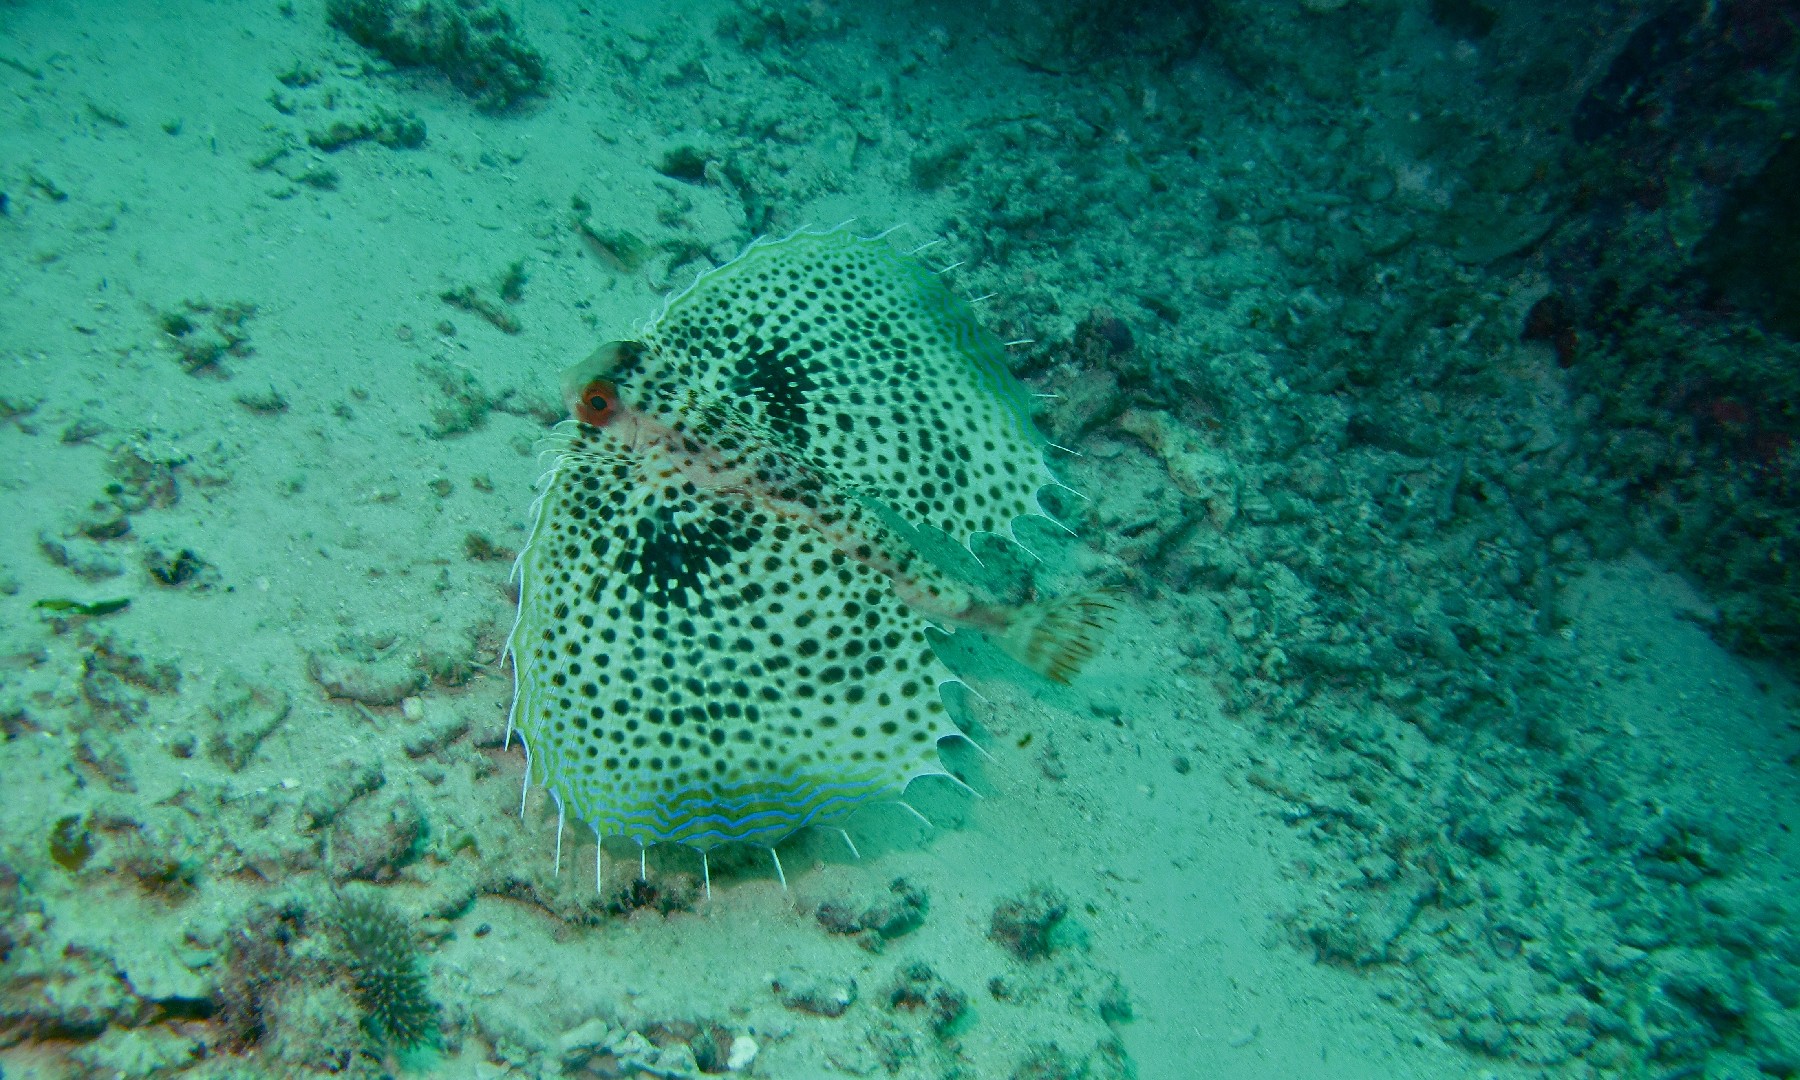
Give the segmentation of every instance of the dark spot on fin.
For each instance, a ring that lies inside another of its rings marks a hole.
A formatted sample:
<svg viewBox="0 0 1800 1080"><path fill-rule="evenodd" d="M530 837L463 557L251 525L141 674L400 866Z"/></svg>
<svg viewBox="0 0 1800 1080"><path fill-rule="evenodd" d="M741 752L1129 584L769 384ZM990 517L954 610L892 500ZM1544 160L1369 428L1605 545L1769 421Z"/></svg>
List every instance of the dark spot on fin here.
<svg viewBox="0 0 1800 1080"><path fill-rule="evenodd" d="M768 346L740 359L736 365L738 393L747 393L763 403L770 427L777 434L797 447L805 447L810 437L807 421L808 396L820 386L813 376L824 369L818 362L793 360L780 349L786 342L778 338ZM755 337L750 342L760 344Z"/></svg>
<svg viewBox="0 0 1800 1080"><path fill-rule="evenodd" d="M726 565L739 547L755 540L755 536L739 538L724 518L715 518L709 528L696 521L676 522L672 510L664 505L636 523L634 534L616 559L613 569L628 580L630 590L658 608L704 606L707 600L706 585L714 568ZM596 593L606 585L606 576L597 576L590 590Z"/></svg>

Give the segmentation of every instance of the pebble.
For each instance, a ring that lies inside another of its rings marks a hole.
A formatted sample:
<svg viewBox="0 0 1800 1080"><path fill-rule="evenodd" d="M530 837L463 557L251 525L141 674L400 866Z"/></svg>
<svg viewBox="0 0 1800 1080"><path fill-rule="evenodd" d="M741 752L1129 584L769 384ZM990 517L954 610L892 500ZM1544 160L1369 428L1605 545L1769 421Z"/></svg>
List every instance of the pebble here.
<svg viewBox="0 0 1800 1080"><path fill-rule="evenodd" d="M753 1038L747 1035L738 1035L731 1041L726 1063L727 1070L733 1072L741 1071L749 1066L758 1054L759 1046Z"/></svg>

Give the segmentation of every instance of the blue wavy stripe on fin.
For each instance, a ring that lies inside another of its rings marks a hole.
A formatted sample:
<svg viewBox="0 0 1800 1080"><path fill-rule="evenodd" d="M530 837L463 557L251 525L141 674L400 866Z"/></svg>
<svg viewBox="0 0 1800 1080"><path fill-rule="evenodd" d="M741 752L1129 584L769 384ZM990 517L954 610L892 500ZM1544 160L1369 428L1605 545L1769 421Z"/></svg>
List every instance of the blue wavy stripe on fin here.
<svg viewBox="0 0 1800 1080"><path fill-rule="evenodd" d="M678 842L704 848L727 842L752 842L773 843L807 826L843 820L863 805L881 799L894 786L891 781L872 779L849 782L825 783L796 783L786 790L771 791L766 785L756 785L736 796L711 789L691 789L668 800L643 806L638 813L619 813L607 816L607 828L651 842Z"/></svg>

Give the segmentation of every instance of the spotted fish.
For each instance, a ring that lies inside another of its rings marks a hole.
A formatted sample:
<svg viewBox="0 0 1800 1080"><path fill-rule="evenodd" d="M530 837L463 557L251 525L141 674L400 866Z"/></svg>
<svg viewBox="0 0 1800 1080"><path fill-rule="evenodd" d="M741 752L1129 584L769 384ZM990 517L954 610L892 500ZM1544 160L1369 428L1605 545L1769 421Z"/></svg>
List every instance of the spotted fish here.
<svg viewBox="0 0 1800 1080"><path fill-rule="evenodd" d="M945 773L937 744L961 732L948 716L939 689L954 678L932 649L931 631L976 630L1050 678L1067 681L1094 652L1114 608L1110 594L1096 591L1019 608L983 596L924 557L908 532L933 527L965 545L978 531L1010 536L1019 517L1045 514L1037 492L1055 482L1028 414L1028 396L1004 368L1001 345L932 271L886 242L835 230L760 242L671 298L633 340L610 343L564 374L563 393L572 418L557 427L529 541L519 556L520 607L509 645L517 680L509 728L524 736L528 777L549 789L560 810L605 836L707 849L729 841L771 845L807 826L837 826L868 802L899 799L913 777Z"/></svg>

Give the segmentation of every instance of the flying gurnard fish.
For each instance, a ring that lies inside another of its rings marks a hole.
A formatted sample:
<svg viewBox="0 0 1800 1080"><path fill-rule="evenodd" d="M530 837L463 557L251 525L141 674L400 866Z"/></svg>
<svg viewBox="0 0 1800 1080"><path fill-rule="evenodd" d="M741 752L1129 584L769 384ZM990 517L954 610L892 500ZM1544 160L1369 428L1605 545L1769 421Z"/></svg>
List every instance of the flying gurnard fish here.
<svg viewBox="0 0 1800 1080"><path fill-rule="evenodd" d="M559 806L557 862L565 817L586 823L601 838L688 844L704 854L724 842L773 845L803 827L836 827L870 801L899 801L913 777L946 773L937 744L959 734L939 693L954 677L932 649L931 632L977 631L1050 680L1068 681L1097 650L1115 609L1115 593L1103 589L1019 606L997 602L937 565L911 537L934 528L965 547L976 532L1016 539L1016 520L1045 513L1038 491L1055 483L1023 389L1005 368L1002 344L928 266L886 242L833 229L759 242L672 297L634 340L611 342L564 374L563 393L573 419L557 426L529 540L519 557L520 608L509 642L517 679L508 733L520 731L527 751L526 783L544 784Z"/></svg>

